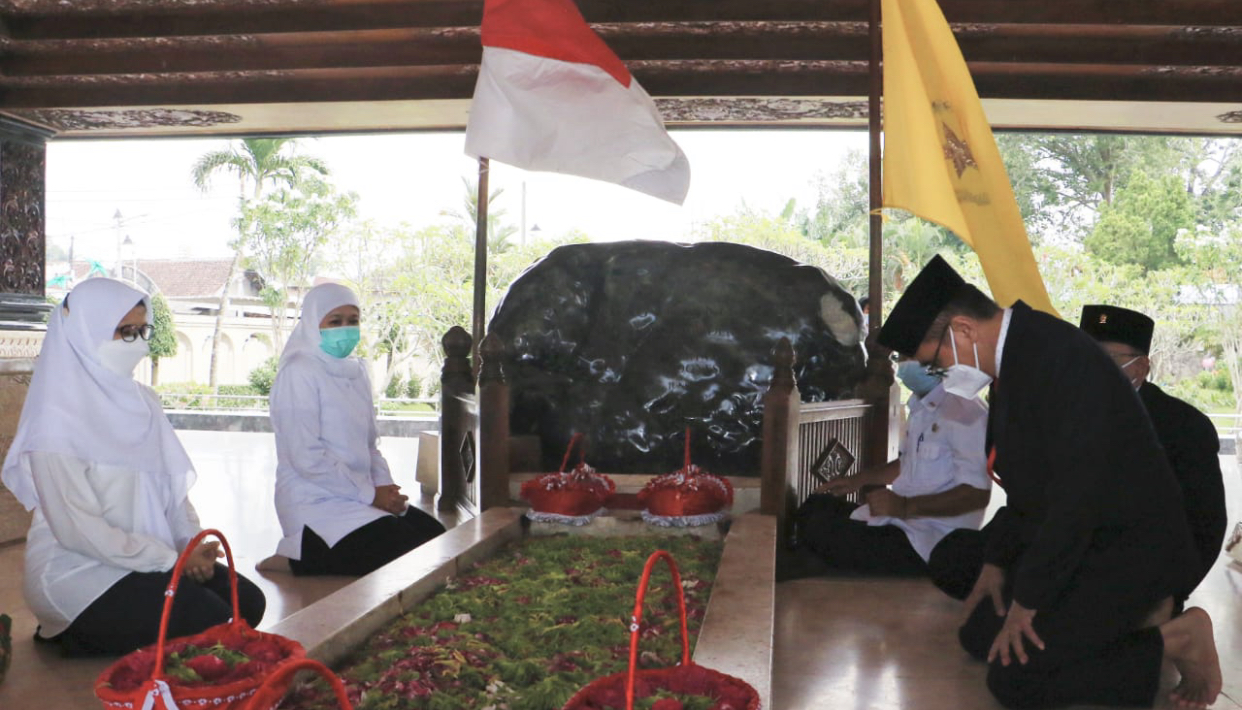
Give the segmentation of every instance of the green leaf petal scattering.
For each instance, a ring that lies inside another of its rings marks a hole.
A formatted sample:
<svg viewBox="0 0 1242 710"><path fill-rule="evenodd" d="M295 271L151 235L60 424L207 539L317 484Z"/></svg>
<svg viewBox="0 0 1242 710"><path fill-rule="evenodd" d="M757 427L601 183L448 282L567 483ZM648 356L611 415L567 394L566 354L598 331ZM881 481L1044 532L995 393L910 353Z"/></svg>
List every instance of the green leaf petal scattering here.
<svg viewBox="0 0 1242 710"><path fill-rule="evenodd" d="M642 567L650 554L660 548L673 554L681 572L692 642L703 619L723 544L687 536L594 537L561 535L521 539L462 574L413 610L370 638L337 670L357 710L555 710L593 679L626 670L629 650L629 620ZM653 575L640 630L640 667L666 667L681 661L677 606L667 568L659 565ZM297 688L281 707L302 710L337 710L334 698L325 683L318 681ZM687 710L706 710L711 699L678 698ZM651 708L663 695L645 699L635 707Z"/></svg>

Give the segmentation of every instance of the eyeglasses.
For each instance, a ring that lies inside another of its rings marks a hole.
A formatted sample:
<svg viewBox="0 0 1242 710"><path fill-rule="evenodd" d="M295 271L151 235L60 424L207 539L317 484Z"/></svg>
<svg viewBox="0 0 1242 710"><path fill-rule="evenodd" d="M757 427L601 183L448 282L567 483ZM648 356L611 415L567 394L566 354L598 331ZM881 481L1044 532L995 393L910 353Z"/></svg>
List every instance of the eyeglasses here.
<svg viewBox="0 0 1242 710"><path fill-rule="evenodd" d="M928 374L934 377L945 377L949 368L937 365L935 360L943 346L945 336L949 331L951 324L946 324L937 340L937 345L933 355L932 361L928 363L921 363L926 370Z"/></svg>
<svg viewBox="0 0 1242 710"><path fill-rule="evenodd" d="M154 326L150 324L146 324L141 326L126 325L116 329L116 333L120 335L120 339L125 342L133 342L140 338L145 341L149 341L154 331Z"/></svg>

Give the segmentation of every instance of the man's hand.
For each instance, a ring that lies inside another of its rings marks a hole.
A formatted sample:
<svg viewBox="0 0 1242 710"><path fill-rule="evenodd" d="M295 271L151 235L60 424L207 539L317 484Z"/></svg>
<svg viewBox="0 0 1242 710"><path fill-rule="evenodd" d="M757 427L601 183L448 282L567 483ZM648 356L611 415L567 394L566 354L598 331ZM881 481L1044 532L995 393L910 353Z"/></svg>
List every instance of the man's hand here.
<svg viewBox="0 0 1242 710"><path fill-rule="evenodd" d="M374 499L372 503L373 507L375 507L395 515L400 515L405 512L407 505L408 497L400 493L400 486L393 484L376 487Z"/></svg>
<svg viewBox="0 0 1242 710"><path fill-rule="evenodd" d="M990 597L997 615L1002 616L1006 615L1002 594L1002 590L1004 582L1004 572L1002 568L996 565L984 564L976 583L964 603L963 613L958 626L965 625L980 602L986 597Z"/></svg>
<svg viewBox="0 0 1242 710"><path fill-rule="evenodd" d="M216 541L201 543L187 559L184 569L185 576L200 584L210 580L214 575L215 560L224 556L224 552L220 549L220 543Z"/></svg>
<svg viewBox="0 0 1242 710"><path fill-rule="evenodd" d="M1004 667L1010 665L1012 652L1020 664L1025 665L1029 660L1023 641L1023 636L1041 650L1045 650L1045 645L1033 628L1033 619L1037 611L1026 608L1014 601L1011 606L1004 625L991 646L987 659L989 663L999 656Z"/></svg>
<svg viewBox="0 0 1242 710"><path fill-rule="evenodd" d="M822 484L814 490L814 494L820 494L827 493L836 496L843 496L851 494L859 490L866 482L861 474L845 476L834 478Z"/></svg>
<svg viewBox="0 0 1242 710"><path fill-rule="evenodd" d="M879 488L868 493L865 500L873 516L882 516L903 519L907 516L908 508L908 498L893 493L889 488Z"/></svg>

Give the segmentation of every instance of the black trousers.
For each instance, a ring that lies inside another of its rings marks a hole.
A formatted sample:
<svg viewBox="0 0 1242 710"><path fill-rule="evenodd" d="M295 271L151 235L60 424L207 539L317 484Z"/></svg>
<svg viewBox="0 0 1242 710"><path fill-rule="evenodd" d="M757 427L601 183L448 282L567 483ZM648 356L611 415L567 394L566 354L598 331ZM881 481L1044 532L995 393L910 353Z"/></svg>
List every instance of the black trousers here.
<svg viewBox="0 0 1242 710"><path fill-rule="evenodd" d="M1063 594L1044 609L1038 609L1032 625L1046 646L1043 652L1026 643L1029 662L1024 666L1011 659L1011 666L1003 667L998 659L990 665L986 683L999 702L1010 708L1039 708L1081 704L1151 706L1157 693L1164 644L1158 628L1137 629L1140 622L1169 592L1171 585L1161 577L1158 565L1167 561L1153 560L1142 546L1089 551ZM984 660L1005 619L997 615L990 600L982 601L958 633L962 647L976 659ZM1006 570L1005 606L1011 601L1012 570Z"/></svg>
<svg viewBox="0 0 1242 710"><path fill-rule="evenodd" d="M964 600L970 593L981 572L983 561L985 534L980 530L958 529L943 538L933 549L928 561L929 574L934 584L947 595L959 600Z"/></svg>
<svg viewBox="0 0 1242 710"><path fill-rule="evenodd" d="M290 566L295 575L338 575L359 576L367 574L401 556L446 531L445 527L432 516L411 506L400 516L385 516L354 530L331 547L308 527L304 527L300 560L290 560Z"/></svg>
<svg viewBox="0 0 1242 710"><path fill-rule="evenodd" d="M922 575L927 574L927 565L912 547L904 531L894 526L871 526L862 521L851 520L849 516L859 505L827 494L817 494L809 497L799 508L795 516L796 544L816 552L832 569L877 574Z"/></svg>
<svg viewBox="0 0 1242 710"><path fill-rule="evenodd" d="M170 572L132 573L118 581L83 611L64 632L49 640L58 643L66 656L115 655L124 654L157 641L164 600L164 593L172 577ZM167 636L173 638L197 634L212 626L229 621L233 617L227 567L217 563L212 579L202 584L183 577L178 586L169 621ZM238 574L238 599L242 617L253 627L259 624L265 612L266 601L263 593L253 582Z"/></svg>

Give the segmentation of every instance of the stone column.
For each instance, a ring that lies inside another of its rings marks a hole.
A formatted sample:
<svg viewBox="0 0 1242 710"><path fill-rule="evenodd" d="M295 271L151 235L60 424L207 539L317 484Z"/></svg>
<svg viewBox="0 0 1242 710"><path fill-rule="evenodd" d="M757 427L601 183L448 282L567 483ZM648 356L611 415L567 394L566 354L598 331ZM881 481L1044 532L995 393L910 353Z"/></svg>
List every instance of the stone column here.
<svg viewBox="0 0 1242 710"><path fill-rule="evenodd" d="M45 243L46 141L52 134L43 130L0 116L0 459L6 454L14 436L35 360L41 346L49 306L45 298ZM0 486L0 544L24 537L31 517L8 491Z"/></svg>

